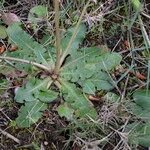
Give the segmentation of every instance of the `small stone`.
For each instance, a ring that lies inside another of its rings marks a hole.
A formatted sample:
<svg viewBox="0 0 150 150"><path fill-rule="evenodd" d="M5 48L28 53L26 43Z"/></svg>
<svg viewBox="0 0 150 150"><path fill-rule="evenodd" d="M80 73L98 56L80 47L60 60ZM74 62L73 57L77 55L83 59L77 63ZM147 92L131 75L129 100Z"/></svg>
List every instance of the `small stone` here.
<svg viewBox="0 0 150 150"><path fill-rule="evenodd" d="M44 141L44 145L47 146L48 144L48 142L46 141Z"/></svg>

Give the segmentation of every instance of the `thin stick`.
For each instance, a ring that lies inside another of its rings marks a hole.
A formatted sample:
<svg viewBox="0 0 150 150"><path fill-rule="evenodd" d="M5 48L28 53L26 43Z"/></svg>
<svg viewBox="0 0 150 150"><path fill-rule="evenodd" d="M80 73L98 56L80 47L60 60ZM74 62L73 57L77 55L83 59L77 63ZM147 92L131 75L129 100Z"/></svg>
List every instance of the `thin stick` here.
<svg viewBox="0 0 150 150"><path fill-rule="evenodd" d="M3 130L0 128L0 133L1 133L5 136L6 136L14 141L19 144L20 144L20 140L15 137L7 132Z"/></svg>
<svg viewBox="0 0 150 150"><path fill-rule="evenodd" d="M147 33L142 20L140 14L139 16L139 20L142 31L144 35L144 39L145 38L149 48L150 46L150 41Z"/></svg>
<svg viewBox="0 0 150 150"><path fill-rule="evenodd" d="M84 14L85 14L85 12L88 6L89 6L90 0L89 0L87 4L85 6L82 12L77 24L74 32L68 44L66 49L63 54L60 60L59 67L60 68L65 58L68 54L70 50L70 48L78 32L78 29Z"/></svg>
<svg viewBox="0 0 150 150"><path fill-rule="evenodd" d="M61 40L60 36L59 21L60 17L59 8L59 1L58 0L54 0L55 15L55 20L56 34L56 63L55 70L54 70L57 75L59 68L59 63L61 54L60 43L60 38Z"/></svg>
<svg viewBox="0 0 150 150"><path fill-rule="evenodd" d="M15 57L10 57L0 56L0 59L4 60L15 61L27 64L30 64L39 68L47 71L50 72L50 68L47 67L41 64L34 62L22 59L14 58Z"/></svg>
<svg viewBox="0 0 150 150"><path fill-rule="evenodd" d="M147 14L143 12L141 12L141 14L149 19L150 19L150 16Z"/></svg>

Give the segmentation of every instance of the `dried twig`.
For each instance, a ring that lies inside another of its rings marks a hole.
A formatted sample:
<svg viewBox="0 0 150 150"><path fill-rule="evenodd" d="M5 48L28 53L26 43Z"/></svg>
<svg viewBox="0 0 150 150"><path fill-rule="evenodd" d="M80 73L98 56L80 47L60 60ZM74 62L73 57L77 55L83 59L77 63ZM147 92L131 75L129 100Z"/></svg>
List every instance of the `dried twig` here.
<svg viewBox="0 0 150 150"><path fill-rule="evenodd" d="M14 141L19 144L20 144L20 140L15 137L9 133L5 131L0 128L0 133L4 135L5 136L6 136Z"/></svg>

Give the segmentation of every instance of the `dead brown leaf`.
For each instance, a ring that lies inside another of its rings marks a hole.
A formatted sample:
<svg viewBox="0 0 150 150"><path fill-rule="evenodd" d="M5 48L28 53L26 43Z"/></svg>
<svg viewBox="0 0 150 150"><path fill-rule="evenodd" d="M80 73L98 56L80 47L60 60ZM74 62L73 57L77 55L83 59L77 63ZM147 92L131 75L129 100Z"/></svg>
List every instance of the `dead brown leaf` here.
<svg viewBox="0 0 150 150"><path fill-rule="evenodd" d="M20 22L20 18L15 14L13 13L3 13L1 17L1 18L6 25L10 25L15 22Z"/></svg>

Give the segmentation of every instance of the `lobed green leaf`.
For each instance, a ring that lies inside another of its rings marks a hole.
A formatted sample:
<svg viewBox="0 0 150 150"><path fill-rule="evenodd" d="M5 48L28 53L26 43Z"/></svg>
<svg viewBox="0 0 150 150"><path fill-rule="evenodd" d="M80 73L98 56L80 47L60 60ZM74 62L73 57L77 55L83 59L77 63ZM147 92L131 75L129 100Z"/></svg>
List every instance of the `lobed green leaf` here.
<svg viewBox="0 0 150 150"><path fill-rule="evenodd" d="M84 24L80 24L79 28L76 34L76 38L75 36L73 43L71 45L69 50L70 52L69 54L73 55L72 56L72 57L76 56L78 48L79 48L79 44L81 44L85 37L86 30L86 26ZM65 36L64 37L63 39L62 37L61 43L61 47L62 51L65 51L72 36L75 30L75 27L72 27L68 29Z"/></svg>
<svg viewBox="0 0 150 150"><path fill-rule="evenodd" d="M73 120L73 116L74 110L73 109L69 107L67 103L65 103L61 105L57 108L58 113L60 116L61 117L65 117L69 120Z"/></svg>
<svg viewBox="0 0 150 150"><path fill-rule="evenodd" d="M76 82L83 87L84 92L87 93L92 94L96 92L96 90L101 90L101 89L105 90L109 90L113 88L113 81L108 73L108 71L112 70L113 69L118 65L119 65L122 58L121 57L118 53L114 53L108 52L102 49L94 47L90 47L92 48L87 48L81 49L78 51L77 52L77 56L75 57L70 56L66 61L66 63L62 69L61 74L61 76L64 80L68 80L72 82Z"/></svg>
<svg viewBox="0 0 150 150"><path fill-rule="evenodd" d="M55 92L47 89L47 86L48 82L50 79L48 78L44 80L40 80L35 78L31 79L30 79L26 85L18 89L15 96L16 101L20 103L24 103L26 100L26 102L35 101L39 100L43 102L50 102L56 99L58 95L59 94Z"/></svg>
<svg viewBox="0 0 150 150"><path fill-rule="evenodd" d="M18 113L18 117L16 118L16 122L18 126L22 128L26 127L30 127L30 126L38 121L42 116L42 110L43 112L46 108L47 110L47 104L42 102L38 100L36 101L34 101L26 102L24 106L21 107Z"/></svg>
<svg viewBox="0 0 150 150"><path fill-rule="evenodd" d="M69 108L74 110L74 114L76 118L83 118L89 116L93 118L97 117L96 116L96 111L93 106L91 102L88 99L75 85L76 84L73 84L66 82L63 81L62 86L62 92L64 95L65 102L69 103L68 104L68 108L69 106L71 107Z"/></svg>
<svg viewBox="0 0 150 150"><path fill-rule="evenodd" d="M150 145L150 123L148 122L146 123L139 123L135 124L137 123L128 124L125 130L127 131L125 132L129 132L128 139L129 137L129 142L132 143L146 147L149 147Z"/></svg>
<svg viewBox="0 0 150 150"><path fill-rule="evenodd" d="M136 91L133 95L133 96L135 103L144 109L149 110L150 112L150 91L148 90L140 90Z"/></svg>
<svg viewBox="0 0 150 150"><path fill-rule="evenodd" d="M37 42L27 33L23 30L20 23L15 23L11 25L7 28L7 33L11 42L11 43L15 43L18 47L18 49L17 51L12 53L8 53L7 55L24 59L32 61L37 61L35 62L40 63L44 65L49 66L48 62L47 61L45 56L47 51L41 44ZM22 64L25 66L28 66L26 65Z"/></svg>

